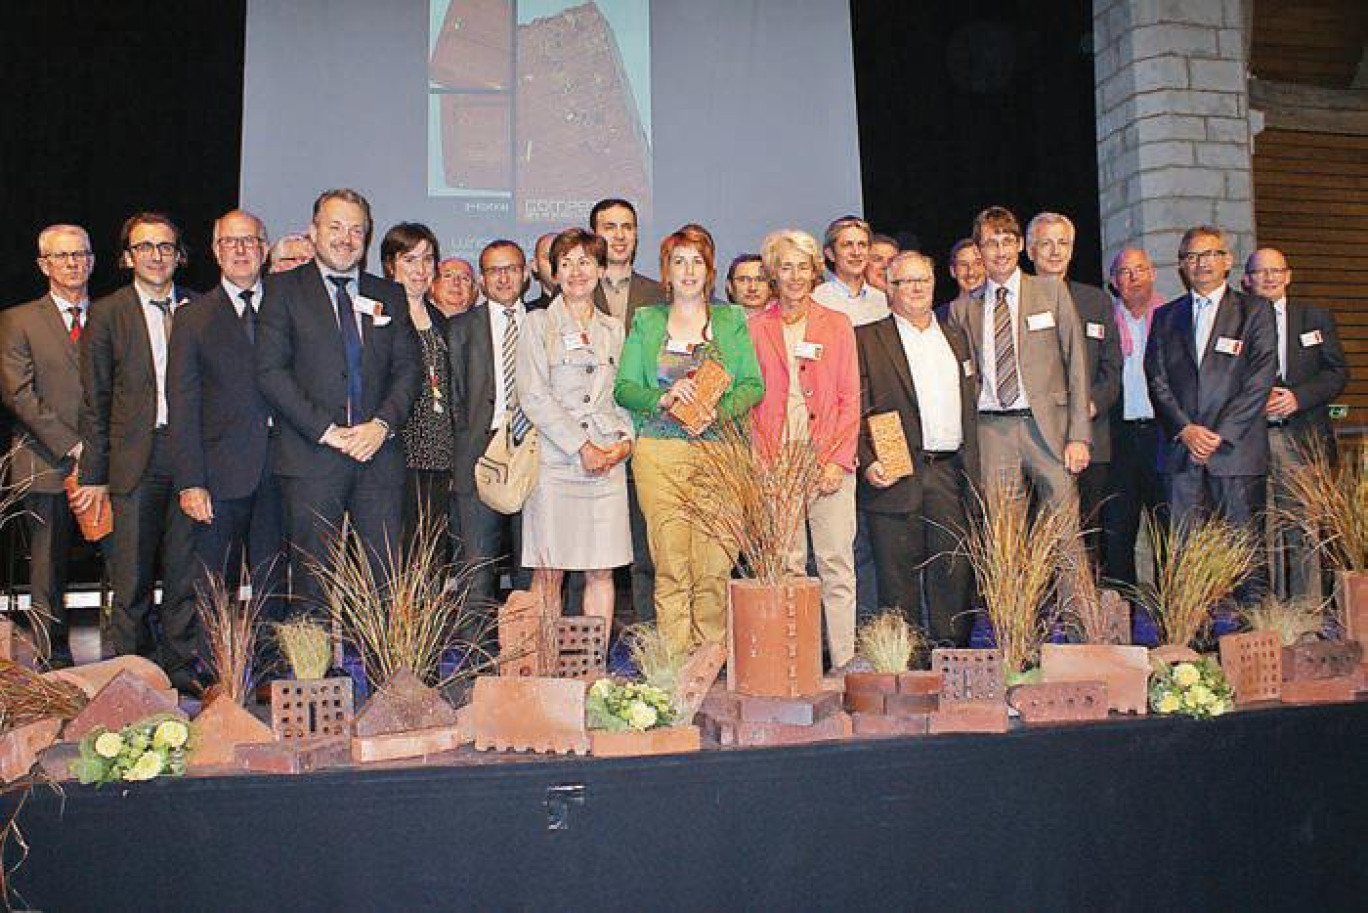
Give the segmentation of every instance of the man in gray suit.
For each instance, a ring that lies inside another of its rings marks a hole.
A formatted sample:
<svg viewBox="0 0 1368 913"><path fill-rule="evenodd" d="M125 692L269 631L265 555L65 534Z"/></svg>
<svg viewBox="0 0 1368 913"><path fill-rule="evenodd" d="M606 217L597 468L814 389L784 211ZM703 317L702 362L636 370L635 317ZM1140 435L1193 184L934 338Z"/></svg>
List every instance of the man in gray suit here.
<svg viewBox="0 0 1368 913"><path fill-rule="evenodd" d="M1102 289L1067 277L1074 249L1075 229L1071 220L1059 213L1041 212L1031 219L1026 232L1027 252L1039 277L1053 278L1065 283L1083 325L1090 385L1091 453L1089 464L1077 479L1084 540L1096 568L1102 567L1101 507L1107 490L1108 467L1111 460L1111 438L1110 415L1120 393L1123 360L1110 300Z"/></svg>
<svg viewBox="0 0 1368 913"><path fill-rule="evenodd" d="M1084 330L1066 286L1055 279L1023 275L1017 262L1024 244L1019 222L1009 210L994 206L980 212L974 222L974 239L984 258L987 281L981 290L962 294L951 304L950 321L968 336L981 386L978 405L981 476L983 485L1031 483L1042 501L1060 506L1077 504L1075 478L1089 464L1091 435L1090 390Z"/></svg>
<svg viewBox="0 0 1368 913"><path fill-rule="evenodd" d="M0 320L0 396L17 419L17 435L9 471L11 485L28 485L22 503L29 533L32 604L31 620L36 640L54 668L71 666L65 594L74 520L63 484L83 452L77 424L82 394L79 367L79 343L89 305L87 284L95 261L87 232L77 225L57 224L44 229L38 236L38 267L48 279L48 293L37 299L8 309ZM93 496L81 498L80 506L96 503ZM111 510L106 498L99 503L102 512Z"/></svg>

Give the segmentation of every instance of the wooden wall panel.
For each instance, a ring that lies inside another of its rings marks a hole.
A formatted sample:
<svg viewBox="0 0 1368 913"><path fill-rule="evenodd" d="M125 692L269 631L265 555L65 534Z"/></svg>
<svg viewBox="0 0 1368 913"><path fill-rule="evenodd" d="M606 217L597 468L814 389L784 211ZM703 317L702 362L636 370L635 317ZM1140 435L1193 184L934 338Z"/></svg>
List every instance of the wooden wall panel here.
<svg viewBox="0 0 1368 913"><path fill-rule="evenodd" d="M1368 36L1368 10L1362 0L1254 0L1254 33L1250 51L1251 71L1259 79L1331 88L1346 88L1352 85Z"/></svg>

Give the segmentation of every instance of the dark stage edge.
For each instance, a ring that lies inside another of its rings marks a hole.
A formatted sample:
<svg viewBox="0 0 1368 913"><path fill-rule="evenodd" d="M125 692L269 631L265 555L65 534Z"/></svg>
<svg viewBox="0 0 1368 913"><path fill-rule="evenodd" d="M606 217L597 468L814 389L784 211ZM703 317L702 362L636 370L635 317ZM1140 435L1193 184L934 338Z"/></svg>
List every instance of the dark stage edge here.
<svg viewBox="0 0 1368 913"><path fill-rule="evenodd" d="M588 760L335 772L307 776L164 780L125 789L66 786L64 799L42 789L34 792L20 819L31 850L15 880L28 907L45 911L632 910L1340 911L1362 910L1368 886L1368 702L1344 705L1243 711L1211 722L1138 718L1085 727L826 744L799 748L722 751L654 759Z"/></svg>

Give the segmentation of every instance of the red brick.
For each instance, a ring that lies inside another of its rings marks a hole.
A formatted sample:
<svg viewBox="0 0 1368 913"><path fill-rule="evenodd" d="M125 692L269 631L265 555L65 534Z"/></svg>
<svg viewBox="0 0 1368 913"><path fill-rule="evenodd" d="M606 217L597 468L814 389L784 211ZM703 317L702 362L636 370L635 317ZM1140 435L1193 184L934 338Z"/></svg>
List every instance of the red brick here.
<svg viewBox="0 0 1368 913"><path fill-rule="evenodd" d="M1009 690L1009 703L1019 711L1022 721L1028 725L1106 720L1108 713L1108 706L1105 682L1053 682L1017 686Z"/></svg>
<svg viewBox="0 0 1368 913"><path fill-rule="evenodd" d="M1342 642L1322 641L1283 647L1282 673L1284 681L1329 678L1355 675L1363 659L1363 646L1353 641Z"/></svg>
<svg viewBox="0 0 1368 913"><path fill-rule="evenodd" d="M474 710L474 737L476 750L505 750L587 754L590 746L585 721L586 685L580 680L528 677L519 678L482 676L476 679L472 703Z"/></svg>
<svg viewBox="0 0 1368 913"><path fill-rule="evenodd" d="M348 677L312 680L276 680L271 682L271 727L277 738L294 739L333 737L350 737L354 718L354 684Z"/></svg>
<svg viewBox="0 0 1368 913"><path fill-rule="evenodd" d="M74 780L77 778L71 773L71 764L80 757L79 743L58 741L40 753L38 758L39 770L45 777L58 782Z"/></svg>
<svg viewBox="0 0 1368 913"><path fill-rule="evenodd" d="M728 690L725 685L719 683L710 688L702 702L697 712L717 718L724 718L735 719L738 715L736 704L736 695Z"/></svg>
<svg viewBox="0 0 1368 913"><path fill-rule="evenodd" d="M141 679L125 671L116 675L66 727L62 735L65 741L78 741L97 726L114 731L152 715L162 713L180 713L176 701L163 692L152 688Z"/></svg>
<svg viewBox="0 0 1368 913"><path fill-rule="evenodd" d="M854 693L862 693L893 694L898 692L898 677L896 673L852 672L845 675L845 690L847 694Z"/></svg>
<svg viewBox="0 0 1368 913"><path fill-rule="evenodd" d="M32 722L9 731L0 736L0 782L9 782L23 776L32 768L40 753L49 747L56 739L63 722L54 716Z"/></svg>
<svg viewBox="0 0 1368 913"><path fill-rule="evenodd" d="M461 726L451 725L417 730L354 738L351 742L351 759L358 764L428 756L456 750L462 742Z"/></svg>
<svg viewBox="0 0 1368 913"><path fill-rule="evenodd" d="M327 737L260 743L239 744L235 751L235 762L240 769L261 773L278 774L299 774L321 769L345 765L350 761L349 739L345 737Z"/></svg>
<svg viewBox="0 0 1368 913"><path fill-rule="evenodd" d="M600 757L620 757L673 754L697 751L701 748L700 730L695 725L666 727L639 732L634 731L614 732L599 730L591 731L591 754Z"/></svg>
<svg viewBox="0 0 1368 913"><path fill-rule="evenodd" d="M1279 636L1273 631L1257 631L1248 633L1228 634L1219 638L1220 662L1223 671L1233 690L1236 704L1243 704L1280 699L1282 683L1282 648Z"/></svg>
<svg viewBox="0 0 1368 913"><path fill-rule="evenodd" d="M1281 698L1284 703L1293 704L1305 704L1350 702L1355 700L1357 684L1354 678L1350 676L1310 680L1296 680L1282 683Z"/></svg>
<svg viewBox="0 0 1368 913"><path fill-rule="evenodd" d="M848 692L844 696L844 707L847 712L855 712L871 714L882 714L886 712L886 700L890 696L880 692L870 691L863 692L859 691Z"/></svg>
<svg viewBox="0 0 1368 913"><path fill-rule="evenodd" d="M937 648L932 651L931 666L933 670L942 673L944 678L941 695L942 706L951 702L972 701L1001 701L1005 695L1004 675L1001 652L996 650L947 648Z"/></svg>
<svg viewBox="0 0 1368 913"><path fill-rule="evenodd" d="M1148 682L1150 671L1150 652L1141 646L1065 644L1044 644L1041 648L1041 669L1043 682L1078 681L1102 681L1106 684L1109 710L1144 715L1148 712Z"/></svg>
<svg viewBox="0 0 1368 913"><path fill-rule="evenodd" d="M956 733L1006 733L1009 728L1007 706L1004 702L988 701L960 701L949 705L930 716L929 734Z"/></svg>
<svg viewBox="0 0 1368 913"><path fill-rule="evenodd" d="M704 643L693 652L680 670L678 684L675 692L674 703L684 721L690 721L715 692L715 686L722 667L726 660L726 647L720 643ZM727 693L723 685L720 690L723 695Z"/></svg>
<svg viewBox="0 0 1368 913"><path fill-rule="evenodd" d="M196 735L195 748L187 755L187 767L221 766L234 764L235 748L241 744L274 742L274 736L270 728L228 697L220 696L211 701L194 720Z"/></svg>
<svg viewBox="0 0 1368 913"><path fill-rule="evenodd" d="M902 715L898 716L874 714L855 713L851 715L854 735L858 737L874 737L924 735L928 732L930 714Z"/></svg>
<svg viewBox="0 0 1368 913"><path fill-rule="evenodd" d="M853 724L849 714L838 712L812 726L795 726L771 723L749 723L739 722L735 724L735 745L748 747L791 745L851 737L853 733Z"/></svg>
<svg viewBox="0 0 1368 913"><path fill-rule="evenodd" d="M889 695L885 700L885 713L891 716L904 715L922 715L934 712L939 709L940 700L939 693L933 694L901 694Z"/></svg>
<svg viewBox="0 0 1368 913"><path fill-rule="evenodd" d="M746 695L736 695L737 716L741 722L770 723L780 723L792 725L811 726L841 709L842 701L840 694L833 692L822 692L814 696L793 698L761 697Z"/></svg>
<svg viewBox="0 0 1368 913"><path fill-rule="evenodd" d="M88 697L93 697L119 673L127 672L142 680L151 688L161 691L170 690L172 686L170 680L162 669L150 660L139 656L130 655L46 673L44 677L70 682L83 690Z"/></svg>
<svg viewBox="0 0 1368 913"><path fill-rule="evenodd" d="M898 692L902 694L919 695L932 695L939 696L943 688L944 678L943 672L920 670L901 673L898 677Z"/></svg>

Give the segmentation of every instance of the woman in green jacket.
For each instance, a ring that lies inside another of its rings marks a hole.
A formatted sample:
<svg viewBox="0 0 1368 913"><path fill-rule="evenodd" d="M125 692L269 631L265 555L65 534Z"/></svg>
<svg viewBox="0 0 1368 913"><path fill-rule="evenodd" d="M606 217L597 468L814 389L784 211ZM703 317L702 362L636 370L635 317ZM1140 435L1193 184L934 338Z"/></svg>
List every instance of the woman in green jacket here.
<svg viewBox="0 0 1368 913"><path fill-rule="evenodd" d="M695 437L668 413L674 402L693 403L698 392L692 374L706 360L718 361L732 379L710 418L725 420L741 419L763 398L764 386L741 307L709 304L715 280L714 245L707 233L691 225L668 236L661 244L661 275L670 303L636 309L614 387L617 402L632 413L638 441L631 461L637 494L646 523L649 546L656 570L655 601L658 628L676 650L688 651L705 642L722 642L726 629L726 587L735 558L724 545L683 518L678 506L687 481L699 466L700 448L718 445L715 421Z"/></svg>

